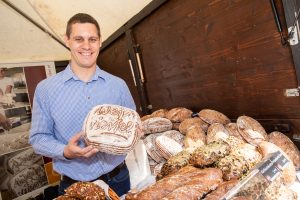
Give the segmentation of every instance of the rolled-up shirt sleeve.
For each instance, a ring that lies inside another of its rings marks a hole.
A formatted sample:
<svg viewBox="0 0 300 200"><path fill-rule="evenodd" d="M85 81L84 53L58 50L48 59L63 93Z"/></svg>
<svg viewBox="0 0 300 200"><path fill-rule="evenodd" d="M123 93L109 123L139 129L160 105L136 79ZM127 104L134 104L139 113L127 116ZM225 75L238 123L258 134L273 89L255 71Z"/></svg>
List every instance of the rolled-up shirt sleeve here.
<svg viewBox="0 0 300 200"><path fill-rule="evenodd" d="M54 125L53 119L51 117L49 109L49 103L47 93L45 88L43 88L43 84L39 84L36 89L34 96L32 112L32 118L30 134L29 138L29 142L32 146L35 152L38 154L56 159L60 159L67 160L63 155L65 144L63 144L56 139L53 129Z"/></svg>

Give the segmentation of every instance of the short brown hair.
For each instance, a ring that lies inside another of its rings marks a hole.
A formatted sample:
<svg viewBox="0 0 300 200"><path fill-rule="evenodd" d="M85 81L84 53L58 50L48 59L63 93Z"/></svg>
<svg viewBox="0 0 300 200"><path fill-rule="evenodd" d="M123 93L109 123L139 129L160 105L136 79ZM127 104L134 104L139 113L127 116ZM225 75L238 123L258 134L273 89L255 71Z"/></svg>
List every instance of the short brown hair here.
<svg viewBox="0 0 300 200"><path fill-rule="evenodd" d="M79 13L77 14L76 14L68 20L66 31L66 34L68 38L70 37L72 28L72 25L76 23L90 23L95 25L97 29L99 38L100 36L100 28L98 23L97 20L88 14L84 13Z"/></svg>

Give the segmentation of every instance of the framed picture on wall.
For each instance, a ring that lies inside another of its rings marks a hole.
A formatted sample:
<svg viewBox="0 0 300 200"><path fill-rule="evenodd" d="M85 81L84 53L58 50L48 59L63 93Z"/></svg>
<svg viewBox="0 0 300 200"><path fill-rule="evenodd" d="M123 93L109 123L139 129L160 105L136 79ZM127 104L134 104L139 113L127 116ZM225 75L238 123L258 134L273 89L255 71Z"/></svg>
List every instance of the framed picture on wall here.
<svg viewBox="0 0 300 200"><path fill-rule="evenodd" d="M41 63L35 66L27 66L25 65L4 67L0 66L0 115L8 120L11 126L12 127L8 130L4 127L0 126L0 194L0 199L4 200L22 198L22 196L44 187L48 184L47 177L44 166L44 160L42 156L35 154L33 150L28 142L31 123L31 111L34 93L36 87L39 82L55 73L55 68L54 63Z"/></svg>

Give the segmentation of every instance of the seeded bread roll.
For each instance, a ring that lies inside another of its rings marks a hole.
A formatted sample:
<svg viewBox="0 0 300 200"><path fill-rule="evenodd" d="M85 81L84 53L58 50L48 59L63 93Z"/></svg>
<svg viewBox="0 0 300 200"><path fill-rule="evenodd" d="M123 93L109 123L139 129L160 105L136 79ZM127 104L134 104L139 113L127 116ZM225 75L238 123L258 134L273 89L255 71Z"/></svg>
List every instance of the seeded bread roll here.
<svg viewBox="0 0 300 200"><path fill-rule="evenodd" d="M193 126L197 126L199 127L205 132L206 132L208 128L208 124L199 118L197 117L193 118L190 118L186 119L180 123L179 127L179 131L183 134L185 135L188 131L189 129L195 127Z"/></svg>
<svg viewBox="0 0 300 200"><path fill-rule="evenodd" d="M174 123L175 121L175 123L179 123L183 121L188 118L191 118L192 112L191 110L181 107L177 107L179 108L174 108L168 111L166 115L166 119L167 118Z"/></svg>
<svg viewBox="0 0 300 200"><path fill-rule="evenodd" d="M70 186L65 190L66 194L72 197L74 197L78 199L100 200L105 200L106 198L104 190L101 187L94 183L90 182L78 182L76 183L75 183Z"/></svg>
<svg viewBox="0 0 300 200"><path fill-rule="evenodd" d="M141 117L141 120L142 122L152 117L150 116L152 115L143 115L145 116Z"/></svg>
<svg viewBox="0 0 300 200"><path fill-rule="evenodd" d="M207 135L206 140L207 144L211 143L211 142L220 140L220 139L224 141L225 140L229 137L229 135L223 124L219 123L214 123L210 125L207 131Z"/></svg>
<svg viewBox="0 0 300 200"><path fill-rule="evenodd" d="M259 122L252 118L247 116L239 116L237 120L237 124L239 132L246 141L251 144L256 146L259 145L260 142L264 141L268 141L268 137L266 132Z"/></svg>
<svg viewBox="0 0 300 200"><path fill-rule="evenodd" d="M290 185L294 183L296 178L296 172L295 167L293 163L290 159L288 155L279 147L272 143L264 141L262 141L259 145L259 149L262 154L263 157L266 157L268 154L273 153L277 151L280 151L284 156L288 158L290 162L289 163L283 170L281 177L281 180L284 184L289 186Z"/></svg>
<svg viewBox="0 0 300 200"><path fill-rule="evenodd" d="M227 116L220 112L210 109L204 109L200 111L198 115L204 121L209 124L218 123L220 123L224 125L230 123L230 119Z"/></svg>
<svg viewBox="0 0 300 200"><path fill-rule="evenodd" d="M299 170L300 168L300 153L297 147L296 146L287 136L280 132L279 132L276 131L269 134L269 142L270 142L276 145L282 149L289 157L293 162L296 168L296 170Z"/></svg>
<svg viewBox="0 0 300 200"><path fill-rule="evenodd" d="M142 122L143 129L145 134L149 134L154 133L164 132L172 129L172 123L169 119L158 117L153 117L155 118L150 118Z"/></svg>
<svg viewBox="0 0 300 200"><path fill-rule="evenodd" d="M131 109L124 107L116 105L103 104L93 107L85 119L83 129L84 133L84 138L87 144L93 146L97 148L102 152L110 154L118 155L122 155L126 154L134 148L140 138L143 136L142 125L140 118L137 112Z"/></svg>

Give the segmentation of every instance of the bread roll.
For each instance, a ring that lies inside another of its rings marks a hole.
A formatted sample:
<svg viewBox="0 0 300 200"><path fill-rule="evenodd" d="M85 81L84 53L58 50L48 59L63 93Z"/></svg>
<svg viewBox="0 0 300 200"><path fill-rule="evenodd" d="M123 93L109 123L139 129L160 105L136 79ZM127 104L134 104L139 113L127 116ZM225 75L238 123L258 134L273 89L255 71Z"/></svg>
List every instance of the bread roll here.
<svg viewBox="0 0 300 200"><path fill-rule="evenodd" d="M220 112L210 109L204 109L200 111L198 115L204 121L209 124L218 123L220 123L224 125L230 123L230 119L227 116Z"/></svg>
<svg viewBox="0 0 300 200"><path fill-rule="evenodd" d="M197 148L202 146L206 144L206 135L204 131L198 126L193 126L192 128L188 129L187 134L186 132L186 137L184 139L184 147L187 148Z"/></svg>
<svg viewBox="0 0 300 200"><path fill-rule="evenodd" d="M257 146L262 141L267 141L268 139L267 133L266 132L259 122L252 118L247 116L239 116L237 120L237 124L239 132L246 141L251 144Z"/></svg>
<svg viewBox="0 0 300 200"><path fill-rule="evenodd" d="M269 134L269 142L270 142L276 145L282 149L289 157L293 162L296 168L296 170L299 170L300 168L300 153L297 147L296 146L287 136L280 132L275 131Z"/></svg>
<svg viewBox="0 0 300 200"><path fill-rule="evenodd" d="M230 136L234 136L240 139L244 140L244 139L241 135L238 130L238 127L236 123L229 123L225 125L225 128Z"/></svg>
<svg viewBox="0 0 300 200"><path fill-rule="evenodd" d="M161 135L163 134L161 133L157 133L149 135L148 135L143 141L145 145L146 149L146 150L148 154L155 162L159 163L165 161L165 160L161 154L160 153L155 142L156 138Z"/></svg>
<svg viewBox="0 0 300 200"><path fill-rule="evenodd" d="M220 199L238 183L238 180L229 180L231 181L227 181L220 184L217 188L217 189L208 194L205 198L205 200L216 200Z"/></svg>
<svg viewBox="0 0 300 200"><path fill-rule="evenodd" d="M181 122L188 118L191 118L192 112L191 110L181 107L177 107L179 108L174 108L168 111L166 115L166 119L167 118L173 122L173 123L176 122Z"/></svg>
<svg viewBox="0 0 300 200"><path fill-rule="evenodd" d="M206 140L207 144L211 143L211 142L220 140L220 139L224 141L225 140L229 137L229 135L223 124L219 123L214 123L210 125L207 131L207 135Z"/></svg>
<svg viewBox="0 0 300 200"><path fill-rule="evenodd" d="M153 117L155 118L150 118L142 122L143 129L145 134L155 133L164 132L172 129L173 124L172 123L169 119L158 117Z"/></svg>
<svg viewBox="0 0 300 200"><path fill-rule="evenodd" d="M154 111L151 115L151 117L160 117L165 118L168 111L167 109L161 109Z"/></svg>
<svg viewBox="0 0 300 200"><path fill-rule="evenodd" d="M197 126L199 127L205 132L206 132L208 128L208 124L199 118L197 117L193 118L190 118L186 119L180 123L179 127L179 131L183 134L185 135L189 129L195 127L193 126Z"/></svg>
<svg viewBox="0 0 300 200"><path fill-rule="evenodd" d="M166 159L168 159L172 156L173 156L182 151L182 147L179 143L172 139L166 136L162 135L156 138L155 143L160 154Z"/></svg>

